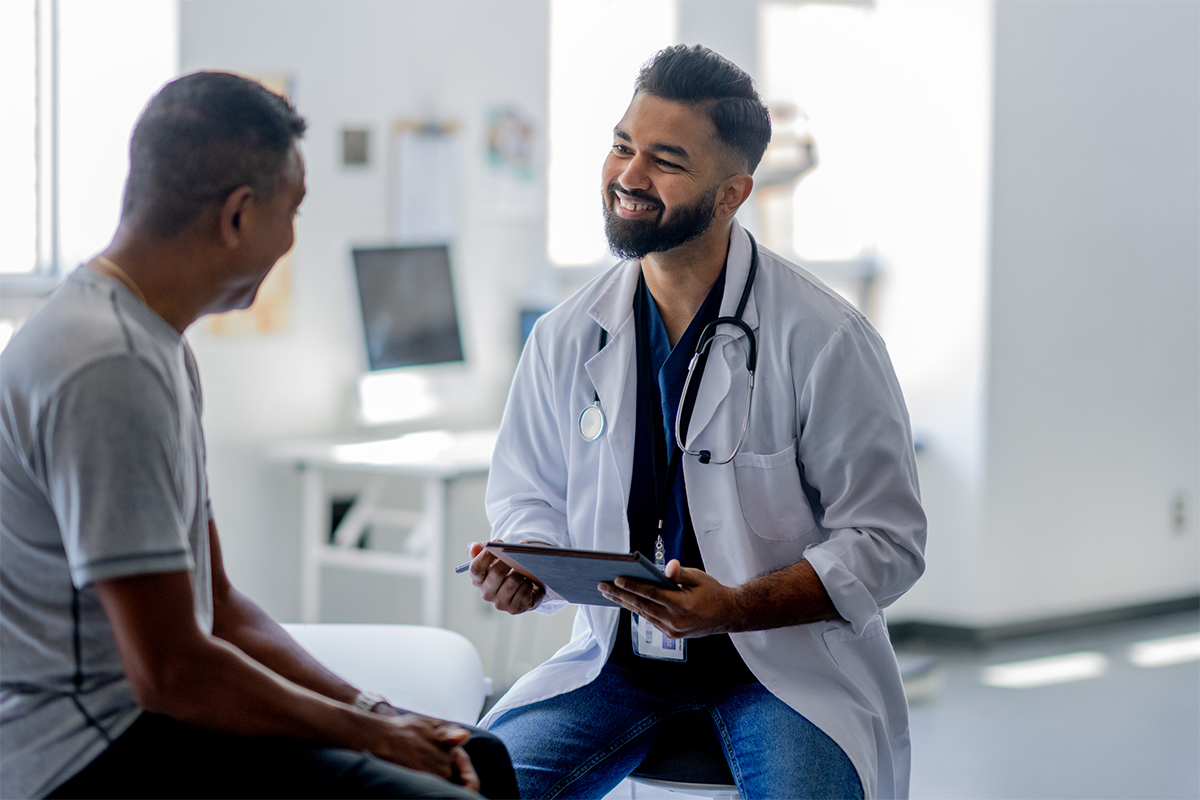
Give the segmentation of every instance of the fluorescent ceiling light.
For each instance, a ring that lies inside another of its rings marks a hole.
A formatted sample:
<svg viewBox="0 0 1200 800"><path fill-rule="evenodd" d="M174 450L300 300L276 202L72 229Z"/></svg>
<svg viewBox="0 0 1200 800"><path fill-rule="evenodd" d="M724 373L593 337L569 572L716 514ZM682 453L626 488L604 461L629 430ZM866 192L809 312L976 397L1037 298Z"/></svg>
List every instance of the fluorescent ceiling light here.
<svg viewBox="0 0 1200 800"><path fill-rule="evenodd" d="M1200 660L1200 634L1187 634L1178 636L1138 643L1132 646L1129 653L1129 659L1133 664L1143 667L1156 667L1181 663L1193 660Z"/></svg>
<svg viewBox="0 0 1200 800"><path fill-rule="evenodd" d="M1107 670L1108 658L1092 651L990 666L983 670L981 681L984 685L1007 688L1026 688L1098 677Z"/></svg>

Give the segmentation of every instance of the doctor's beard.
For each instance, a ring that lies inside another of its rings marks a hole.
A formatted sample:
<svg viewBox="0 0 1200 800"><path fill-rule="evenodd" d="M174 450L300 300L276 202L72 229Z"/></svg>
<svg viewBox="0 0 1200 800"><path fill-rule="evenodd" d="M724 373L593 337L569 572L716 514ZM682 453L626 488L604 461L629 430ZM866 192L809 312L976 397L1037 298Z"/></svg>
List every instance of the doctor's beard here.
<svg viewBox="0 0 1200 800"><path fill-rule="evenodd" d="M669 251L704 234L711 227L718 185L714 185L692 205L679 207L665 220L628 220L620 218L612 209L612 204L616 203L615 184L609 185L603 205L605 232L610 249L614 256L623 259L639 259L650 253ZM655 201L635 191L622 190L636 199Z"/></svg>

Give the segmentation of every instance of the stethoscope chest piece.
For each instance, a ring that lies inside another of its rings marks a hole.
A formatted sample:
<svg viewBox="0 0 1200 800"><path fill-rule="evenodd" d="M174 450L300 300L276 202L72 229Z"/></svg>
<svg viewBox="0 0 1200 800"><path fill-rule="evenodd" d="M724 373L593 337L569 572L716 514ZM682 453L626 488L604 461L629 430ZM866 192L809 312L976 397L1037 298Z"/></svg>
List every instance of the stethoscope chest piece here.
<svg viewBox="0 0 1200 800"><path fill-rule="evenodd" d="M583 409L579 415L578 426L581 437L588 442L596 441L603 433L605 426L605 417L598 400Z"/></svg>

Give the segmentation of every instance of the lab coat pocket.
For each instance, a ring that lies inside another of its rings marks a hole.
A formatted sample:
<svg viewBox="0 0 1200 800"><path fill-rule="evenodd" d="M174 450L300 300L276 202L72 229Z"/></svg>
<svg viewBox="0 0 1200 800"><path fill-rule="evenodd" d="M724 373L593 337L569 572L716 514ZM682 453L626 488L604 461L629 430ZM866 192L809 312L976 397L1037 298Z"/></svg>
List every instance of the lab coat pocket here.
<svg viewBox="0 0 1200 800"><path fill-rule="evenodd" d="M742 513L753 532L763 539L785 541L798 539L815 528L814 518L801 484L796 458L796 442L794 439L787 449L773 454L740 453L733 462Z"/></svg>
<svg viewBox="0 0 1200 800"><path fill-rule="evenodd" d="M837 665L863 694L882 718L889 739L893 739L908 730L908 706L896 659L882 618L877 615L865 627L861 635L855 636L849 623L832 623L833 627L822 633L826 646Z"/></svg>

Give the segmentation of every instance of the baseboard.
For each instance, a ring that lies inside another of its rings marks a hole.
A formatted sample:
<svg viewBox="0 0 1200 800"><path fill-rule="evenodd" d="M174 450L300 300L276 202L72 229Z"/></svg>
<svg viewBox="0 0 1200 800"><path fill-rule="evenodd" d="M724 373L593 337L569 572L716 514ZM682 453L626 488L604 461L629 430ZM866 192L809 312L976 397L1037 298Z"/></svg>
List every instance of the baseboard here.
<svg viewBox="0 0 1200 800"><path fill-rule="evenodd" d="M1200 610L1200 594L1176 599L1003 625L986 627L974 627L919 621L903 621L888 624L891 641L896 645L918 642L971 646L982 646L996 642L1043 634L1053 633L1189 611Z"/></svg>

